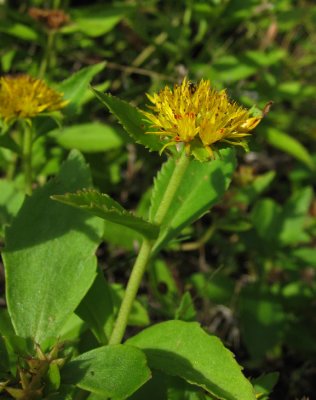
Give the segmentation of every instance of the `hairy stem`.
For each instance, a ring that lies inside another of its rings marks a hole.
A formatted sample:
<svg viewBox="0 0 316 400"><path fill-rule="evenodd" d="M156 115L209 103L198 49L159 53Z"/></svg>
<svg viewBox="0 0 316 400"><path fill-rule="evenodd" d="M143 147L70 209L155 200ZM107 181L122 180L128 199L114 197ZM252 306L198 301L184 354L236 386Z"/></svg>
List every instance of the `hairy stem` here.
<svg viewBox="0 0 316 400"><path fill-rule="evenodd" d="M179 187L182 180L184 174L189 164L190 158L184 153L183 153L177 163L171 177L164 195L152 222L159 225L161 224L170 206Z"/></svg>
<svg viewBox="0 0 316 400"><path fill-rule="evenodd" d="M128 282L123 300L108 344L120 344L124 336L130 312L139 288L154 245L154 242L144 239L137 258L134 265ZM184 153L177 162L174 171L156 214L152 222L160 225L164 218L172 202L182 180L184 174L189 164L189 158Z"/></svg>
<svg viewBox="0 0 316 400"><path fill-rule="evenodd" d="M136 297L140 284L149 259L152 245L149 241L145 239L142 244L139 253L132 270L126 289L125 293L119 312L112 334L109 341L109 344L119 344L122 340L125 333L129 315L134 301Z"/></svg>

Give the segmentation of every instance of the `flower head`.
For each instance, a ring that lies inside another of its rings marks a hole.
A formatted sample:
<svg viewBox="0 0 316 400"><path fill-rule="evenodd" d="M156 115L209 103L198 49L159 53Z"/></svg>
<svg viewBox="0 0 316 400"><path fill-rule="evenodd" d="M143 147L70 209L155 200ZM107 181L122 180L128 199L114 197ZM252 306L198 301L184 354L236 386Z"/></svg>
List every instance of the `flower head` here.
<svg viewBox="0 0 316 400"><path fill-rule="evenodd" d="M142 111L151 125L151 130L145 133L152 134L156 134L169 139L164 147L179 143L184 143L187 153L191 153L191 146L203 148L207 151L210 156L214 156L212 148L215 143L220 141L235 145L246 147L246 142L245 137L248 136L250 131L256 127L262 118L262 116L256 117L251 117L250 111L230 100L225 90L217 91L211 87L209 80L202 80L196 85L191 83L185 78L181 85L174 85L173 90L168 87L166 87L159 92L152 95L147 95L153 105L149 107L152 111Z"/></svg>
<svg viewBox="0 0 316 400"><path fill-rule="evenodd" d="M69 102L62 99L64 95L48 87L44 81L22 74L23 75L11 76L4 76L0 78L0 116L7 122L13 119L17 119L21 118L26 119L31 118L45 111L47 112L59 110Z"/></svg>

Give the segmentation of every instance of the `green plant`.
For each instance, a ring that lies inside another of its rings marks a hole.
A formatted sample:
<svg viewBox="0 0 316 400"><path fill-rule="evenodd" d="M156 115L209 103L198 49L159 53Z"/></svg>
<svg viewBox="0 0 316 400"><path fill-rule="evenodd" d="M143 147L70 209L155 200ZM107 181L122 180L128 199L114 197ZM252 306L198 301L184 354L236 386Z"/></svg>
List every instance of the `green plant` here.
<svg viewBox="0 0 316 400"><path fill-rule="evenodd" d="M131 214L109 196L92 190L89 169L79 152L72 152L56 178L34 192L24 203L6 233L6 245L3 255L6 274L8 314L3 313L1 324L5 326L1 347L3 357L1 391L7 396L26 399L47 398L64 398L70 393L71 398L82 398L84 393L90 398L143 398L153 383L162 385L161 390L174 390L183 397L187 391L197 398L240 399L256 399L254 388L243 375L233 356L216 337L208 334L196 323L184 321L180 318L151 326L121 344L135 303L135 299L146 268L158 253L187 226L204 214L225 193L235 167L234 151L230 148L219 150L218 160L203 156L203 163L193 158L196 154L199 159L203 148L225 139L225 130L227 126L229 140L243 140L243 132L249 132L253 120L243 108L232 107L223 93L218 98L203 81L192 91L189 81L185 81L168 93L168 102L156 110L163 120L155 129L161 129L160 135L166 136L165 130L180 120L177 130L169 134L177 138L184 128L181 118L194 118L195 122L185 136L174 142L177 150L173 151L155 180L147 219ZM96 259L93 253L101 240L103 220L116 225L123 232L125 227L144 237L134 265L117 316L113 305L113 289L96 269ZM139 110L113 97L96 92L97 97L117 116L125 129L135 140L152 150L164 150L165 144L146 122ZM88 351L80 351L81 332L85 326L92 331L98 344ZM213 122L221 134L212 139L205 140L205 134L212 135L215 131L204 124L214 113L216 109L218 121ZM70 208L52 201L52 199L76 207ZM175 110L170 116L170 106Z"/></svg>
<svg viewBox="0 0 316 400"><path fill-rule="evenodd" d="M61 110L41 113L25 122L0 119L0 243L3 250L19 242L15 251L29 248L30 253L20 253L26 269L36 261L38 246L43 246L37 262L48 267L52 252L48 250L53 243L59 249L58 238L68 233L67 250L74 244L77 250L89 245L70 235L77 220L82 222L75 230L83 232L93 241L98 265L96 281L87 275L84 286L75 279L72 284L82 291L80 304L59 335L58 346L54 341L34 346L34 339L24 345L10 325L6 298L13 281L0 264L0 309L1 361L4 382L10 379L12 390L27 388L36 397L45 385L45 395L61 392L61 398L97 397L88 390L71 388L65 377L69 360L109 342L132 266L145 236L151 246L156 241L137 297L129 315L126 339L151 324L174 319L198 323L220 338L245 368L245 375L260 378L251 380L260 399L292 399L313 398L316 347L315 292L315 129L313 107L315 95L314 2L281 0L272 4L261 0L233 1L182 0L176 3L154 0L117 1L33 0L22 2L3 0L0 5L0 75L26 75L41 78L57 92L62 92L67 103ZM181 120L186 127L179 135L169 126L165 141L159 141L159 126L147 128L158 135L144 135L143 119L151 119L116 98L102 95L105 90L144 110L145 93L156 92L168 83L180 82L186 74L193 82L209 78L216 89L228 88L229 96L250 107L256 102L260 110L272 100L272 110L257 128L249 144L250 152L237 152L238 167L226 174L229 187L212 206L212 210L196 220L177 226L181 213L199 213L213 198L203 184L203 177L211 173L203 162L196 170L189 166L183 180L189 187L188 174L195 176L197 208L172 206L166 218L178 228L154 239L157 233L152 214L148 213L159 181L162 188L156 200L156 212L174 168L181 140L185 141L186 152L203 161L220 148L220 158L213 163L233 159L218 146L198 136L191 142L192 114ZM152 378L130 397L195 398L206 397L197 387L154 370ZM40 208L33 198L37 192L59 182L58 189L45 192L45 197L60 195L63 201L88 209L106 219L100 229L75 215L73 222L66 223L71 207L51 210L53 199ZM130 119L124 123L131 137L120 127L88 88L92 81L101 98L120 120L127 111ZM33 286L22 269L17 290L34 297ZM57 267L55 293L63 298L65 287ZM66 263L82 265L83 253L77 259L72 251ZM71 177L85 169L85 177L77 186ZM167 155L169 160L162 168L153 186L152 178ZM24 302L27 308L24 314L33 314L33 303ZM73 148L82 152L88 169L78 153L68 154ZM32 202L29 206L24 193L32 191ZM271 394L278 375L270 371L280 371L280 378ZM17 225L23 206L25 215ZM36 301L39 318L41 301ZM4 389L0 397L10 396ZM45 289L38 293L45 299ZM146 146L155 150L149 154ZM112 210L104 209L105 202ZM66 179L58 177L65 172Z"/></svg>

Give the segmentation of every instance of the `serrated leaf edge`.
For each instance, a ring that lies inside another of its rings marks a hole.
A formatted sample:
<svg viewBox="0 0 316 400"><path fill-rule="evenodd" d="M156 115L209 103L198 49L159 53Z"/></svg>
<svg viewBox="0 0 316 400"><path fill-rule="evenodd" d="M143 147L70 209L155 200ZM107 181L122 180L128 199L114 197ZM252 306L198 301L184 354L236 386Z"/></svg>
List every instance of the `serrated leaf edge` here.
<svg viewBox="0 0 316 400"><path fill-rule="evenodd" d="M160 149L153 148L146 144L145 144L134 135L124 124L116 115L114 111L113 112L112 107L107 104L105 104L111 113L111 114L115 116L119 123L124 129L128 134L136 143L141 145L148 149L151 152L159 152L163 146L163 144L158 148ZM109 93L101 93L92 87L91 88L98 99L103 103L101 95L107 96L111 98L117 98ZM132 107L130 103L126 101L119 98L118 100L123 103L130 107ZM137 112L141 113L139 108L135 106L133 108L138 111ZM142 121L146 121L145 117ZM144 130L144 135L146 134ZM157 140L157 144L159 143Z"/></svg>
<svg viewBox="0 0 316 400"><path fill-rule="evenodd" d="M159 234L159 226L147 220L142 217L134 215L131 211L125 209L118 203L117 203L122 209L117 209L114 207L109 208L104 205L100 205L91 201L89 205L75 205L70 201L68 202L60 199L68 196L79 195L89 193L95 193L104 197L111 198L109 199L114 200L110 196L104 193L99 192L94 189L85 189L83 190L79 190L75 192L70 193L66 193L63 195L56 195L50 196L52 199L68 205L82 209L93 214L93 212L89 210L89 207L95 207L105 211L109 213L124 216L129 216L140 222L146 223L149 227L157 228L157 233L156 238ZM137 232L141 233L140 231Z"/></svg>

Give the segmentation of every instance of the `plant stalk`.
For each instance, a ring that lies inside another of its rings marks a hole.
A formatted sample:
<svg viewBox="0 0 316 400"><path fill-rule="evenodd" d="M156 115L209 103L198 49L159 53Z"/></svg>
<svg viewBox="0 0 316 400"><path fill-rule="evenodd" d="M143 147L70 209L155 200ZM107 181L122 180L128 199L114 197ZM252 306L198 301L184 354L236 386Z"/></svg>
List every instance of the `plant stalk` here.
<svg viewBox="0 0 316 400"><path fill-rule="evenodd" d="M43 58L39 68L38 77L42 79L45 75L51 64L52 52L53 52L55 33L57 33L53 30L49 30L47 34L47 42Z"/></svg>
<svg viewBox="0 0 316 400"><path fill-rule="evenodd" d="M119 344L122 340L125 333L129 315L134 301L136 297L139 287L151 253L152 245L148 240L144 239L138 255L134 265L127 285L125 293L114 328L109 341L109 344Z"/></svg>
<svg viewBox="0 0 316 400"><path fill-rule="evenodd" d="M124 336L126 330L128 319L133 303L135 299L151 254L153 248L155 243L146 239L144 239L130 276L122 302L109 342L109 345L120 344ZM156 224L160 225L166 215L169 208L180 185L184 174L189 164L189 158L183 153L177 163L173 173L156 214L152 222Z"/></svg>
<svg viewBox="0 0 316 400"><path fill-rule="evenodd" d="M168 211L169 207L170 206L179 187L182 180L184 174L189 164L190 158L183 152L181 156L177 162L175 168L168 184L168 185L156 214L151 222L156 223L154 224L160 225Z"/></svg>

